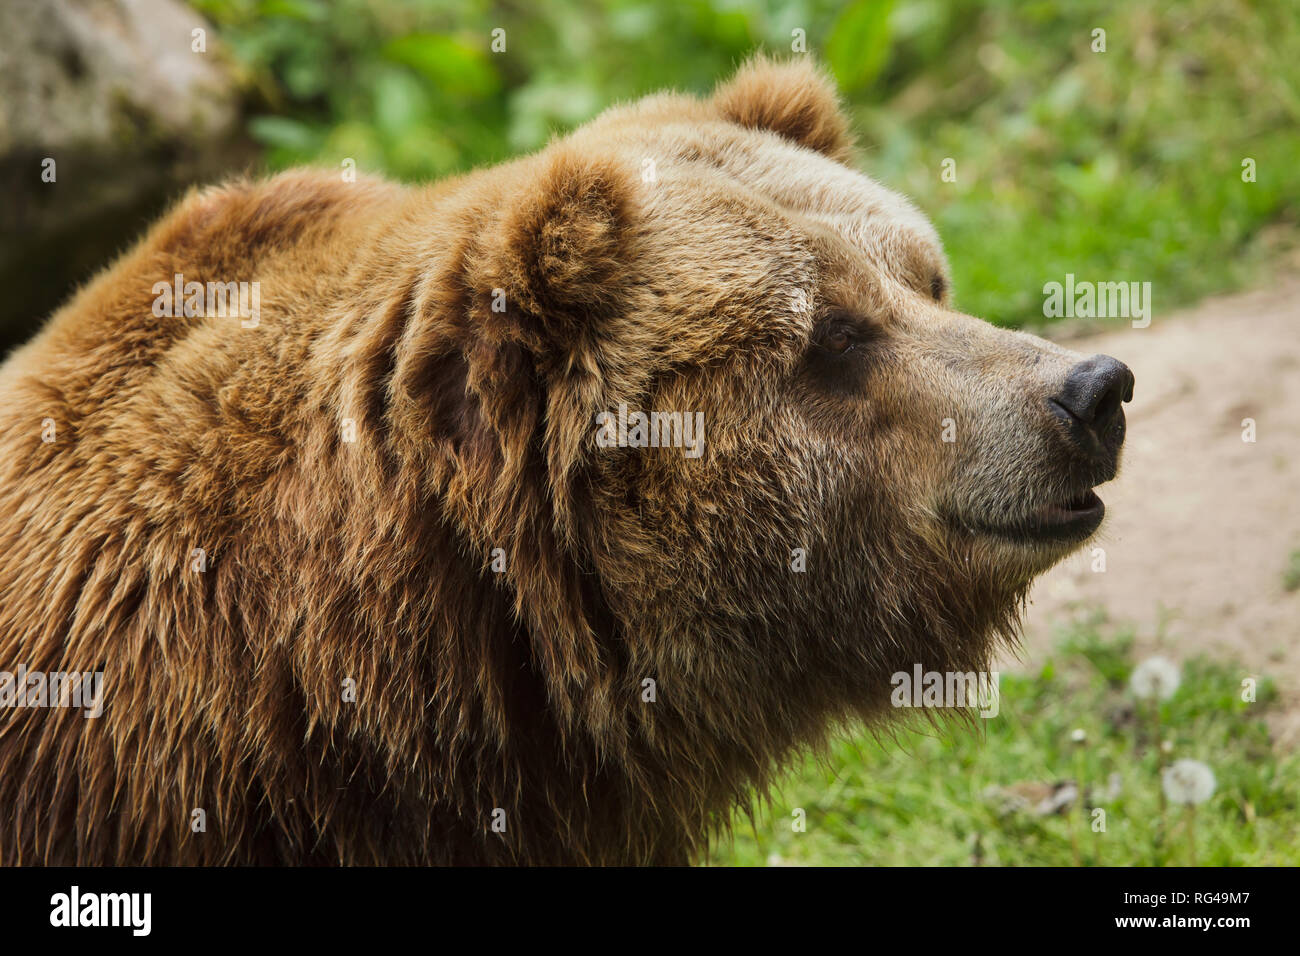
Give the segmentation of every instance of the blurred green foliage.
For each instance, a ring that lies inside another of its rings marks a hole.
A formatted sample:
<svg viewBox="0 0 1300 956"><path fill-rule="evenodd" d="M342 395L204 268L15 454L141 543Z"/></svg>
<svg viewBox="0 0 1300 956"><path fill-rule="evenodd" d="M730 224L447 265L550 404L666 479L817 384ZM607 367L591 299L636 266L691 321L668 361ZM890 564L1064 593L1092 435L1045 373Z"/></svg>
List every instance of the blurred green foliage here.
<svg viewBox="0 0 1300 956"><path fill-rule="evenodd" d="M1300 200L1300 9L1295 0L1040 0L853 0L688 0L663 5L637 0L553 0L537 5L462 0L197 0L246 71L255 96L249 129L265 146L270 167L354 158L360 167L411 180L434 178L534 149L614 103L667 87L704 93L754 49L789 56L801 30L809 53L828 64L840 82L863 147L863 170L912 197L936 222L954 264L958 307L1008 325L1042 322L1042 285L1072 272L1081 279L1151 281L1156 314L1191 298L1248 281L1294 234ZM492 51L493 29L505 29L506 51ZM1242 162L1255 162L1256 182L1242 182ZM955 182L940 177L948 158L954 160ZM1096 29L1105 29L1105 52L1094 51Z"/></svg>

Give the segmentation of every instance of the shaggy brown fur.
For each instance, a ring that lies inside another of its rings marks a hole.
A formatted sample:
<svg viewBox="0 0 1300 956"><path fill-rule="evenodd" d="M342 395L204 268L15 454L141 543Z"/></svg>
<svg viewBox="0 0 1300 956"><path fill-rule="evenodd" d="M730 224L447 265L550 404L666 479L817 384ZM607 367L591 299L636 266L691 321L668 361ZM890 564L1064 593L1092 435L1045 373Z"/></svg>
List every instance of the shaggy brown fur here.
<svg viewBox="0 0 1300 956"><path fill-rule="evenodd" d="M301 171L191 194L0 371L0 669L105 671L104 716L57 708L0 709L0 863L684 863L698 856L712 830L787 757L844 718L883 716L894 671L976 669L1011 626L1028 581L1078 543L1021 542L970 530L991 516L1013 516L1074 489L1080 478L1042 401L1079 356L950 310L945 260L932 228L907 202L845 166L851 147L833 90L811 66L755 61L707 100L665 94L611 111L537 155L422 189ZM598 447L594 415L620 407L704 413L706 449ZM186 282L260 282L261 319L154 316L155 287L180 273ZM806 550L807 572L792 571L792 550ZM206 811L206 833L190 829L194 808Z"/></svg>

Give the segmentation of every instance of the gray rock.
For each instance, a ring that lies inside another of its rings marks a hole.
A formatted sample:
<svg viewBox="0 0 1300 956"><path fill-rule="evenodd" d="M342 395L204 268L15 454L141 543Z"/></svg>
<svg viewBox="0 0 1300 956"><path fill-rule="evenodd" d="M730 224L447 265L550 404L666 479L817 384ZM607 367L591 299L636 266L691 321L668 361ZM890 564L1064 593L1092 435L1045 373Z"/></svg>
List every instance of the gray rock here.
<svg viewBox="0 0 1300 956"><path fill-rule="evenodd" d="M22 0L0 3L0 185L7 200L0 207L0 279L9 294L0 299L0 345L7 346L27 336L72 289L126 248L165 204L188 186L249 162L256 153L240 133L240 90L233 64L223 54L211 25L176 0ZM195 51L195 29L203 30L206 52Z"/></svg>

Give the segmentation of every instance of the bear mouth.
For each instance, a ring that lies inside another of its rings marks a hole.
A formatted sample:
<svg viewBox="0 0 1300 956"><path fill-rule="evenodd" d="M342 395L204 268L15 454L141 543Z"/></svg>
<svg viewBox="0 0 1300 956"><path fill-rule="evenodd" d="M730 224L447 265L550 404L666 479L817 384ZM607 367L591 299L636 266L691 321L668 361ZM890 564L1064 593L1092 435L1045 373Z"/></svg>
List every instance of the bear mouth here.
<svg viewBox="0 0 1300 956"><path fill-rule="evenodd" d="M1021 542L1043 542L1068 543L1083 541L1100 526L1105 514L1105 505L1093 489L1086 489L1070 498L1041 506L1015 522L1004 525L984 525L981 530L994 536Z"/></svg>

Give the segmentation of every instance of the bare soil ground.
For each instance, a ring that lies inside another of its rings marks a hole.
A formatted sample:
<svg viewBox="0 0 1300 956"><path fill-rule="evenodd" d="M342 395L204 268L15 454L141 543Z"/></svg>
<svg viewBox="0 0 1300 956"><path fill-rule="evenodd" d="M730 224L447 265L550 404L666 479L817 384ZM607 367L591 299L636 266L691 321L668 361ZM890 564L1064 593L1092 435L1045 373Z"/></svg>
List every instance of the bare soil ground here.
<svg viewBox="0 0 1300 956"><path fill-rule="evenodd" d="M1062 621L1101 608L1112 622L1135 626L1139 654L1157 651L1179 661L1203 652L1240 666L1245 674L1272 676L1280 689L1284 710L1271 720L1280 744L1300 747L1300 589L1288 592L1282 582L1292 552L1300 548L1300 276L1263 290L1209 300L1180 315L1155 315L1148 329L1122 328L1084 337L1053 336L1079 351L1108 353L1129 364L1136 376L1135 398L1127 408L1129 428L1121 476L1099 489L1109 513L1099 539L1042 578L1032 591L1021 667L1041 661ZM1255 420L1255 442L1243 441L1243 419ZM1093 571L1097 547L1105 550L1105 571Z"/></svg>

